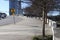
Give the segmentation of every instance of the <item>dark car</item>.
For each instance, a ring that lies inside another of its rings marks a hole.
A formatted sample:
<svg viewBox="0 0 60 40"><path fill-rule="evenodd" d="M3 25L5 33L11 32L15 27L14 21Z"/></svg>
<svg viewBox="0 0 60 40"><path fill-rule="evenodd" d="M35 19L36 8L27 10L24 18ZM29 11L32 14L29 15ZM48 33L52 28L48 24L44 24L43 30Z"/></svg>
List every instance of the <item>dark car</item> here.
<svg viewBox="0 0 60 40"><path fill-rule="evenodd" d="M56 23L57 27L60 27L60 21L57 21Z"/></svg>
<svg viewBox="0 0 60 40"><path fill-rule="evenodd" d="M0 13L0 19L3 18L3 19L6 18L7 14L6 16L6 13Z"/></svg>

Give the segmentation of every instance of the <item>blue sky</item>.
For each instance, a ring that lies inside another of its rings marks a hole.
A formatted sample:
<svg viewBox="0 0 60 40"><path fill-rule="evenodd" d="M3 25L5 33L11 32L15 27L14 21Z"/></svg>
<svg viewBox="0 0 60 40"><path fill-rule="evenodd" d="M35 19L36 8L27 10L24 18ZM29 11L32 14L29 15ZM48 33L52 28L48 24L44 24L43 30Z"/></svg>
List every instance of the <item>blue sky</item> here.
<svg viewBox="0 0 60 40"><path fill-rule="evenodd" d="M9 1L1 0L0 1L0 12L3 12L7 14L8 16L9 14ZM28 6L29 6L29 4L23 3L22 4L22 8L24 8ZM56 15L60 13L56 11L55 11L53 12L49 12L54 15Z"/></svg>
<svg viewBox="0 0 60 40"><path fill-rule="evenodd" d="M1 0L0 1L0 12L3 12L7 14L8 16L9 14L9 1ZM28 7L29 5L30 4L22 3L22 8Z"/></svg>
<svg viewBox="0 0 60 40"><path fill-rule="evenodd" d="M7 14L8 16L9 10L9 2L8 1L0 0L0 12L8 13Z"/></svg>
<svg viewBox="0 0 60 40"><path fill-rule="evenodd" d="M51 11L47 14L50 15L54 16L59 15L59 11Z"/></svg>

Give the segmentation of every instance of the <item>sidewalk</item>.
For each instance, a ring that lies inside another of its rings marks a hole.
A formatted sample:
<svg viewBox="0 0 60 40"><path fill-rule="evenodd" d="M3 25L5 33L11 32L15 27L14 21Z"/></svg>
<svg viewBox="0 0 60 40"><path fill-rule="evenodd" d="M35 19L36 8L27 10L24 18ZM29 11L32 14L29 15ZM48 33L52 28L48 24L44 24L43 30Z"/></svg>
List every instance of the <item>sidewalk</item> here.
<svg viewBox="0 0 60 40"><path fill-rule="evenodd" d="M54 40L60 40L60 28L54 28Z"/></svg>
<svg viewBox="0 0 60 40"><path fill-rule="evenodd" d="M22 17L21 16L19 17L23 19L23 20L15 24L8 25L2 26L0 28L0 40L2 39L3 40L32 40L32 36L38 35L42 35L42 21L39 19L32 18ZM46 26L46 35L51 34L49 35L53 35L52 32L52 28L48 26L48 23Z"/></svg>

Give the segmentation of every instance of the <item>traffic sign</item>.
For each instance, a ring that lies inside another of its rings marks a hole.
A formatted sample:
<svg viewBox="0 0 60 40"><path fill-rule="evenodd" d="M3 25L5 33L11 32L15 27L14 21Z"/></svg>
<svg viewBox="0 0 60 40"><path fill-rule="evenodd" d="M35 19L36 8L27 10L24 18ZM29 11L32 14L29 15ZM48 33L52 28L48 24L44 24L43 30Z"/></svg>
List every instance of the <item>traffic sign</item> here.
<svg viewBox="0 0 60 40"><path fill-rule="evenodd" d="M15 9L13 8L10 10L13 16L13 19L15 25L15 16L14 12L15 14Z"/></svg>
<svg viewBox="0 0 60 40"><path fill-rule="evenodd" d="M15 13L15 9L13 7L11 10L11 13Z"/></svg>

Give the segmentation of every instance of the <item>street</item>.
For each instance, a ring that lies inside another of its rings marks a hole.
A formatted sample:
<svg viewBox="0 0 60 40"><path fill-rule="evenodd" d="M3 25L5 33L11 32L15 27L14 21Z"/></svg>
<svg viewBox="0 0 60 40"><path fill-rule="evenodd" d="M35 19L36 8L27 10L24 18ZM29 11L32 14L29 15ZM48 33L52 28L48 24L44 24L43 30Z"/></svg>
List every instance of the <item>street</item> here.
<svg viewBox="0 0 60 40"><path fill-rule="evenodd" d="M54 28L54 34L55 38L53 39L57 40L60 40L60 28Z"/></svg>
<svg viewBox="0 0 60 40"><path fill-rule="evenodd" d="M13 16L7 16L5 19L1 19L0 22L0 26L4 25L13 24L14 24ZM15 18L15 22L18 22L22 20L23 19L17 16L14 16ZM18 20L17 21L17 19L18 19Z"/></svg>
<svg viewBox="0 0 60 40"><path fill-rule="evenodd" d="M40 19L30 18L29 18L22 16L19 17L23 19L22 20L18 22L15 23L17 24L12 24L0 26L0 40L32 40L33 36L38 35L42 35L42 21ZM47 35L50 34L52 35L51 27L46 26L46 33Z"/></svg>

